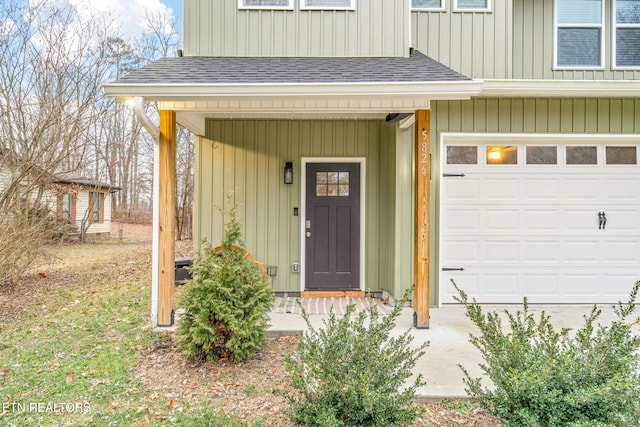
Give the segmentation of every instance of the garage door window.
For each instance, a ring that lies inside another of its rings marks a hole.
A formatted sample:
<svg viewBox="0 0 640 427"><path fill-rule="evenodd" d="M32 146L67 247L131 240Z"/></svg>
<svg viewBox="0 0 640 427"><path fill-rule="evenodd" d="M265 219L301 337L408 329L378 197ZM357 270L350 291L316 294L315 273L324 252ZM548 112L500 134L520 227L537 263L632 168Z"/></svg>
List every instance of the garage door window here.
<svg viewBox="0 0 640 427"><path fill-rule="evenodd" d="M478 164L478 151L476 146L447 146L446 151L446 160L447 164Z"/></svg>
<svg viewBox="0 0 640 427"><path fill-rule="evenodd" d="M502 165L513 165L518 163L517 158L517 147L513 146L486 146L486 160L487 164Z"/></svg>
<svg viewBox="0 0 640 427"><path fill-rule="evenodd" d="M611 165L620 165L629 164L633 165L637 164L637 151L635 146L631 147L626 147L606 146L606 164Z"/></svg>
<svg viewBox="0 0 640 427"><path fill-rule="evenodd" d="M526 163L533 165L556 165L558 156L557 155L557 147L553 146L526 146Z"/></svg>
<svg viewBox="0 0 640 427"><path fill-rule="evenodd" d="M566 149L566 163L569 165L597 165L597 146L567 146Z"/></svg>

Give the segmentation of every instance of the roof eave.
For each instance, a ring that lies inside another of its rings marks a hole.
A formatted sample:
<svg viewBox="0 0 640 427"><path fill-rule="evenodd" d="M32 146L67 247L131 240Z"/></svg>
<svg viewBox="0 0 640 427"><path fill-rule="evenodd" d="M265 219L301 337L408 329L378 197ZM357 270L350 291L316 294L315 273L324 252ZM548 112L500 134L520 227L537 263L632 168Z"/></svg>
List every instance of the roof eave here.
<svg viewBox="0 0 640 427"><path fill-rule="evenodd" d="M334 83L279 83L249 84L154 84L110 83L103 86L107 96L121 100L126 100L135 97L142 97L150 101L172 101L201 100L224 98L275 97L375 97L416 96L423 97L433 100L442 100L467 99L479 95L482 91L482 80L462 80L458 81L409 82L356 82Z"/></svg>
<svg viewBox="0 0 640 427"><path fill-rule="evenodd" d="M640 81L636 80L505 80L493 79L484 81L481 97L530 97L575 98L596 98L600 97L611 98L636 98L640 96Z"/></svg>

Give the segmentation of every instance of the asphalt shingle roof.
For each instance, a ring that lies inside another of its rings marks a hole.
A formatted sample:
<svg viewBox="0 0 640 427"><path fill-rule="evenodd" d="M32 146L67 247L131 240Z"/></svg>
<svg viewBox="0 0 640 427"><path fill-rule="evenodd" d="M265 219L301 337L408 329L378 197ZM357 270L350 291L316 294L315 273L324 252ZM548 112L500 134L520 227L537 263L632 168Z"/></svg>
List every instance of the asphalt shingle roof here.
<svg viewBox="0 0 640 427"><path fill-rule="evenodd" d="M288 83L292 84L311 83L404 82L442 82L470 81L471 79L426 56L417 51L410 57L215 57L192 56L161 59L136 70L112 83L137 85L144 84L266 84Z"/></svg>
<svg viewBox="0 0 640 427"><path fill-rule="evenodd" d="M120 187L115 186L105 182L101 182L94 179L89 178L79 175L71 173L59 173L54 176L54 182L64 184L76 184L86 186L102 188L120 189Z"/></svg>

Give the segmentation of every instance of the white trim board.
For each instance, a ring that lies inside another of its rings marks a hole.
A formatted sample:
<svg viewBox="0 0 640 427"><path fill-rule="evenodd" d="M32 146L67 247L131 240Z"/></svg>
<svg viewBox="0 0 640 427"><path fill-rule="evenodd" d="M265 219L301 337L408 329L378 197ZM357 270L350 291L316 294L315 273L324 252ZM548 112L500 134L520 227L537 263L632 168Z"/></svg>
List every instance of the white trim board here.
<svg viewBox="0 0 640 427"><path fill-rule="evenodd" d="M481 97L569 97L580 97L593 98L597 97L612 98L632 98L640 96L640 81L636 80L545 80L505 79L488 79L484 81Z"/></svg>

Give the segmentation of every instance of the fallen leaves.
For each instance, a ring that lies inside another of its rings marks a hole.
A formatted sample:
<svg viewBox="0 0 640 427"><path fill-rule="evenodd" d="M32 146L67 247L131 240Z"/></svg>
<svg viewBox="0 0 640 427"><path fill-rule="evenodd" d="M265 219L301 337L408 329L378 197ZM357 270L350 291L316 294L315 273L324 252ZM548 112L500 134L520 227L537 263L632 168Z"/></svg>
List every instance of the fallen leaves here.
<svg viewBox="0 0 640 427"><path fill-rule="evenodd" d="M6 368L0 368L0 375L8 375L10 372L10 370Z"/></svg>
<svg viewBox="0 0 640 427"><path fill-rule="evenodd" d="M65 379L65 383L68 384L74 383L73 382L75 378L75 372L72 371L68 373Z"/></svg>
<svg viewBox="0 0 640 427"><path fill-rule="evenodd" d="M105 385L110 385L112 382L112 380L108 378L106 379L98 380L94 380L91 382L91 386L90 388L92 391L96 389L98 386Z"/></svg>
<svg viewBox="0 0 640 427"><path fill-rule="evenodd" d="M175 397L171 399L167 405L167 408L170 410L174 408L176 406L177 402L176 398Z"/></svg>
<svg viewBox="0 0 640 427"><path fill-rule="evenodd" d="M257 357L240 364L218 362L194 363L185 359L175 343L173 334L163 334L158 336L154 345L142 354L143 361L135 375L145 386L149 393L145 403L154 408L165 399L165 411L179 412L208 410L216 408L225 413L243 420L248 426L260 420L271 420L267 422L261 421L260 425L286 427L293 425L283 416L286 403L285 393L279 390L290 390L284 360L287 355L294 351L298 338L293 339L289 337L271 338L266 350ZM151 409L151 415L161 415L163 411L155 411ZM275 388L280 392L274 393Z"/></svg>

